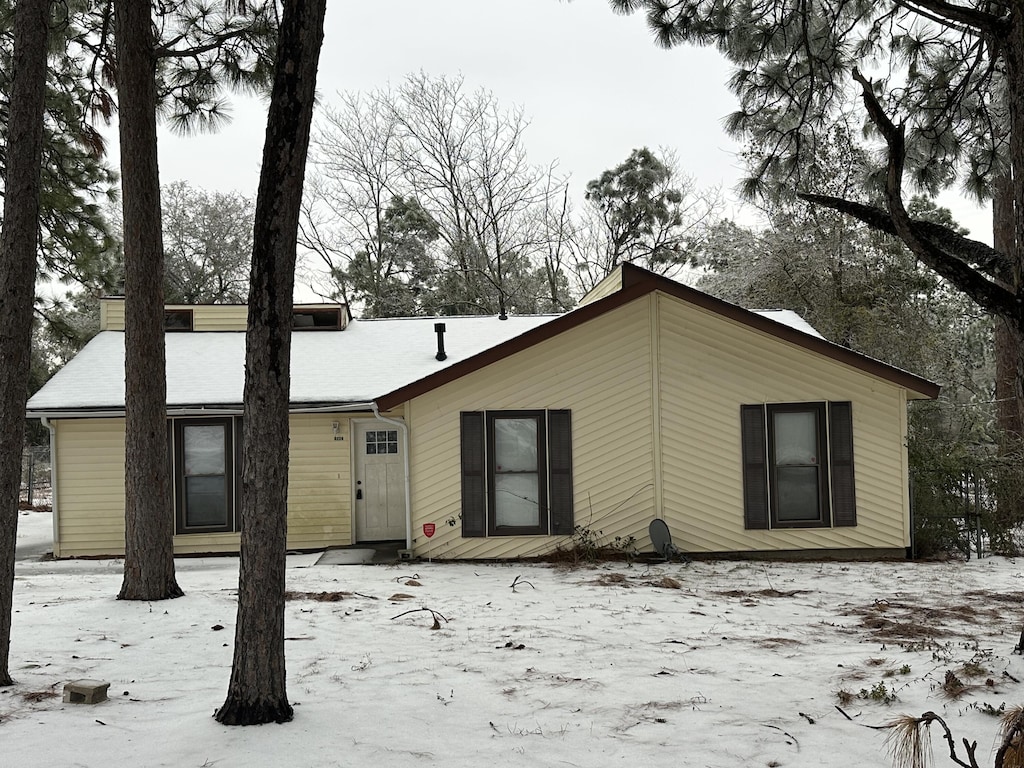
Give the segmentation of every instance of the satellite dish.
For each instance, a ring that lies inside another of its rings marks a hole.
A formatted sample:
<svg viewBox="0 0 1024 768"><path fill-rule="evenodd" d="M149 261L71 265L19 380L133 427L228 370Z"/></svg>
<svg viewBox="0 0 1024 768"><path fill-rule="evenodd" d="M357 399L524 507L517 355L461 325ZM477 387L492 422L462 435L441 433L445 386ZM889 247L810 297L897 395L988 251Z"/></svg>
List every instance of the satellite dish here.
<svg viewBox="0 0 1024 768"><path fill-rule="evenodd" d="M649 533L655 552L667 561L675 559L685 563L690 563L689 558L673 544L671 534L665 521L659 518L655 518L649 525Z"/></svg>

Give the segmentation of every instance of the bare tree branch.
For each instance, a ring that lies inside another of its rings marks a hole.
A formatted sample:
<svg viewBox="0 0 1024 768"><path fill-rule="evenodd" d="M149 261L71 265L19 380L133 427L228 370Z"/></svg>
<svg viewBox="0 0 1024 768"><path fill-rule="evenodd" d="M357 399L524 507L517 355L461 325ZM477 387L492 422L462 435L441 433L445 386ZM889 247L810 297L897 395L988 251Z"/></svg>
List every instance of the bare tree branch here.
<svg viewBox="0 0 1024 768"><path fill-rule="evenodd" d="M984 243L965 237L942 225L912 218L911 226L918 237L950 255L974 266L996 279L1001 269L1009 268L1009 261L1005 255ZM823 206L854 217L877 230L896 236L897 232L890 213L880 208L832 196L798 192L798 197L810 203Z"/></svg>
<svg viewBox="0 0 1024 768"><path fill-rule="evenodd" d="M905 153L904 126L894 124L886 114L874 93L872 83L854 67L853 77L861 85L863 100L871 120L885 139L888 150L886 193L892 225L897 235L920 260L963 291L982 307L991 312L1013 318L1018 325L1024 326L1024 304L1018 296L980 274L959 259L951 256L920 236L907 213L902 198L902 183Z"/></svg>

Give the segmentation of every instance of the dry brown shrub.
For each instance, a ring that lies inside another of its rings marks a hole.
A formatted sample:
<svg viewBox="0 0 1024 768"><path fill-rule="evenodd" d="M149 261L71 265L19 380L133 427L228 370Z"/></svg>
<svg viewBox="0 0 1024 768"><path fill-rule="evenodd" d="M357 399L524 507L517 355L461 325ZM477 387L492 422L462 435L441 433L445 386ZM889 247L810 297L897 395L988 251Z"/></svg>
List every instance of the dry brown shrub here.
<svg viewBox="0 0 1024 768"><path fill-rule="evenodd" d="M1000 615L996 608L982 608L966 603L942 606L883 600L877 600L868 605L846 608L844 614L861 617L860 625L880 637L895 639L915 639L957 636L965 634L956 628L958 624L979 625L988 623Z"/></svg>
<svg viewBox="0 0 1024 768"><path fill-rule="evenodd" d="M589 585L604 586L619 586L627 588L632 587L626 575L619 573L603 573L593 580L584 583Z"/></svg>
<svg viewBox="0 0 1024 768"><path fill-rule="evenodd" d="M987 590L973 590L963 593L964 597L971 598L985 602L1003 602L1018 605L1024 602L1024 592L995 592Z"/></svg>
<svg viewBox="0 0 1024 768"><path fill-rule="evenodd" d="M321 602L338 602L353 597L355 593L342 591L326 592L306 592L286 591L284 595L285 600L299 600L303 599Z"/></svg>
<svg viewBox="0 0 1024 768"><path fill-rule="evenodd" d="M672 577L664 576L661 579L654 581L648 583L652 586L668 589L682 589L682 583Z"/></svg>
<svg viewBox="0 0 1024 768"><path fill-rule="evenodd" d="M802 641L793 638L773 637L763 638L756 641L756 644L765 648L777 648L786 646L803 645Z"/></svg>
<svg viewBox="0 0 1024 768"><path fill-rule="evenodd" d="M737 589L718 592L721 596L739 598L751 598L755 596L773 598L785 597L786 598L801 594L808 593L810 590L788 590L782 591L771 588L758 590L741 590Z"/></svg>
<svg viewBox="0 0 1024 768"><path fill-rule="evenodd" d="M945 672L944 680L941 688L945 696L951 699L955 699L963 695L969 689L951 669Z"/></svg>
<svg viewBox="0 0 1024 768"><path fill-rule="evenodd" d="M939 632L936 628L922 624L907 622L901 622L878 618L873 619L867 617L860 623L867 628L872 629L876 637L896 639L911 639L934 638L948 633Z"/></svg>
<svg viewBox="0 0 1024 768"><path fill-rule="evenodd" d="M21 694L22 700L29 703L37 703L49 699L59 697L59 693L51 688L50 689L35 691L28 691Z"/></svg>

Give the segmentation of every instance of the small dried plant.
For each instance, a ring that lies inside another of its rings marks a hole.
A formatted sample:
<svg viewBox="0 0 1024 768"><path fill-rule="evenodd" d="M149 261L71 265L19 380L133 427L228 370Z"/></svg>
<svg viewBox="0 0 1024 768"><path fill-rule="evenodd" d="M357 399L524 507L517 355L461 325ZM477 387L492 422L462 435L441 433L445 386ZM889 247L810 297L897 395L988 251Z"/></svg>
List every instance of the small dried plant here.
<svg viewBox="0 0 1024 768"><path fill-rule="evenodd" d="M1016 706L1007 709L1000 718L1000 727L998 737L1000 741L1000 745L996 752L995 765L999 768L1024 768L1024 707Z"/></svg>
<svg viewBox="0 0 1024 768"><path fill-rule="evenodd" d="M904 715L878 728L890 730L885 743L895 768L929 768L933 763L930 735L930 726L936 722L943 731L943 738L948 746L950 759L963 768L979 768L976 755L977 743L962 739L963 753L958 752L956 740L945 721L936 713L929 711L918 717ZM994 768L1024 768L1024 707L1018 706L1006 710L1001 716L998 747L993 762Z"/></svg>
<svg viewBox="0 0 1024 768"><path fill-rule="evenodd" d="M890 730L885 743L893 764L894 768L929 768L933 763L930 733L930 727L932 720L925 717L918 718L907 715L902 715L882 727Z"/></svg>

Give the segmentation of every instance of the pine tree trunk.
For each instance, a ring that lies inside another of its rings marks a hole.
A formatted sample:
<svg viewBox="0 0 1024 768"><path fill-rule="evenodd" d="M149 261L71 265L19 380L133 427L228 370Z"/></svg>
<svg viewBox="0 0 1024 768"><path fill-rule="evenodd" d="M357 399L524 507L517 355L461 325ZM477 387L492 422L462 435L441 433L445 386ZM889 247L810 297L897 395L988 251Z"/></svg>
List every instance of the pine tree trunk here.
<svg viewBox="0 0 1024 768"><path fill-rule="evenodd" d="M0 686L13 685L9 664L13 603L14 567L26 401L30 361L32 316L39 227L40 174L46 81L47 40L49 28L49 0L19 0L15 8L13 74L8 102L7 171L0 250L0 443L3 447L0 457Z"/></svg>
<svg viewBox="0 0 1024 768"><path fill-rule="evenodd" d="M1024 340L1022 332L1014 323L1005 318L997 317L995 330L997 419L1000 430L1009 440L1019 441L1024 434L1024 391L1021 386L1024 375ZM1009 175L1004 175L997 180L993 200L993 247L1004 254L1014 254L1013 188ZM999 275L1001 284L1016 292L1020 290L1019 277L1012 274Z"/></svg>
<svg viewBox="0 0 1024 768"><path fill-rule="evenodd" d="M1019 476L1019 460L1024 440L1024 332L1018 324L1006 317L994 316L994 322L996 419L999 432L999 448L1003 470L996 484L996 515L991 533L993 548L1012 554L1013 546L1007 535L1012 527L1024 519L1024 483ZM1003 253L1011 255L1015 253L1013 183L1008 173L996 180L993 198L993 247ZM1019 294L1021 288L1019 271L999 275L1000 283Z"/></svg>
<svg viewBox="0 0 1024 768"><path fill-rule="evenodd" d="M117 76L122 184L125 273L125 554L123 583L118 598L130 600L160 600L183 595L175 579L173 552L174 521L169 482L163 307L163 259L156 123L156 81L153 31L150 0L114 0L118 66Z"/></svg>
<svg viewBox="0 0 1024 768"><path fill-rule="evenodd" d="M284 642L284 598L286 558L290 367L293 289L299 216L326 0L290 0L284 6L256 208L246 347L246 370L243 417L243 469L241 551L236 632L232 671L226 700L215 716L218 721L232 726L291 721L294 712L287 699Z"/></svg>

